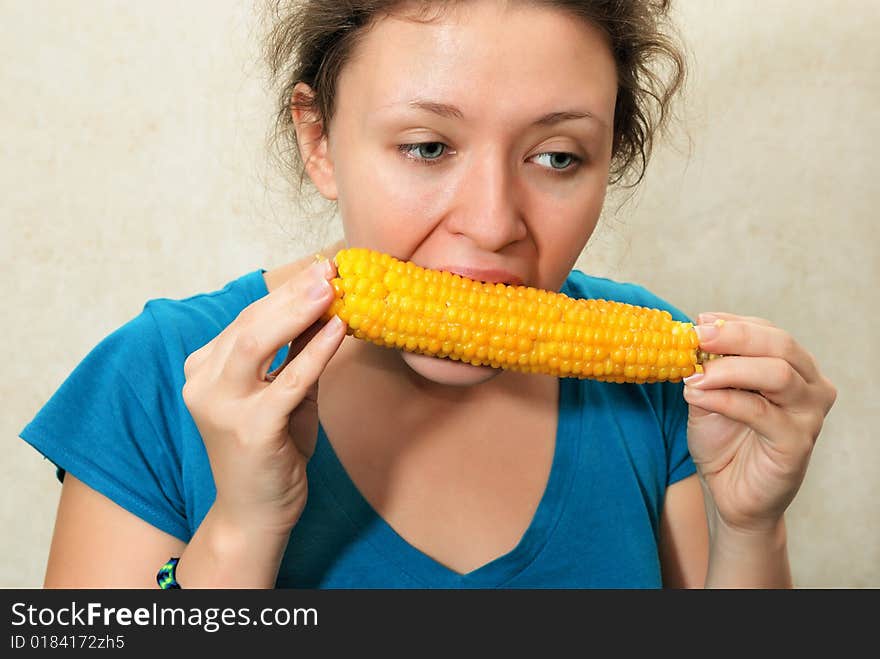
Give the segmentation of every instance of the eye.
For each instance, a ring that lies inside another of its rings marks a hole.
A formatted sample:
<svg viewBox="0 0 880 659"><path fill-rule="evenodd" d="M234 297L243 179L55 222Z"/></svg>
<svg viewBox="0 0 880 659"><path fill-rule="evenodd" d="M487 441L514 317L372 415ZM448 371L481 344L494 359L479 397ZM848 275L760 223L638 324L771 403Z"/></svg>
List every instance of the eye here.
<svg viewBox="0 0 880 659"><path fill-rule="evenodd" d="M581 163L581 158L573 154L565 152L548 152L534 156L535 161L543 160L552 170L563 172L575 169Z"/></svg>
<svg viewBox="0 0 880 659"><path fill-rule="evenodd" d="M398 146L398 149L407 157L417 161L420 161L426 164L432 164L440 159L444 152L448 149L447 145L441 142L423 142L425 143L403 144Z"/></svg>

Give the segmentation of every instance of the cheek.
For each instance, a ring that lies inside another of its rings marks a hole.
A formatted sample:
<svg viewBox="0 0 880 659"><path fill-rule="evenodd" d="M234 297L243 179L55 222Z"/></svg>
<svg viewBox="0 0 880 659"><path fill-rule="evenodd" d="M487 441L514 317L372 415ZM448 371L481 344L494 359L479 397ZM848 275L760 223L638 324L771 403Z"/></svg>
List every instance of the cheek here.
<svg viewBox="0 0 880 659"><path fill-rule="evenodd" d="M539 255L539 271L537 280L541 288L558 291L583 250L596 227L603 207L606 187L604 180L580 180L568 191L557 188L534 195L536 200L531 210L533 238Z"/></svg>
<svg viewBox="0 0 880 659"><path fill-rule="evenodd" d="M436 173L432 179L427 167L405 162L390 149L367 154L348 152L343 160L337 162L336 171L339 210L346 236L350 244L367 245L383 248L387 251L417 242L433 226L454 195L454 187L447 184L437 184Z"/></svg>

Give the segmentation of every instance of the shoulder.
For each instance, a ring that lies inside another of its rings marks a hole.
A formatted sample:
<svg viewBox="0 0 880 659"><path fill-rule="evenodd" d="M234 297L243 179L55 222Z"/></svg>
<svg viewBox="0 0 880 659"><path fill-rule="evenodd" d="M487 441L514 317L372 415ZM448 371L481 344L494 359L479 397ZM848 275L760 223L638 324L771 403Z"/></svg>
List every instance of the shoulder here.
<svg viewBox="0 0 880 659"><path fill-rule="evenodd" d="M195 294L185 298L154 298L147 301L140 316L132 321L143 328L149 325L166 341L179 341L182 348L193 343L199 343L196 349L214 337L235 319L243 309L267 294L263 270L257 269L229 282L220 289Z"/></svg>
<svg viewBox="0 0 880 659"><path fill-rule="evenodd" d="M186 357L212 339L240 313L242 309L265 293L265 286L260 290L262 271L256 270L226 284L222 289L179 299L154 298L147 301L141 312L103 338L77 367L66 385L71 387L75 381L90 388L98 380L117 378L130 390L144 393L157 385L177 385L182 373L182 364Z"/></svg>
<svg viewBox="0 0 880 659"><path fill-rule="evenodd" d="M571 297L613 300L619 302L669 311L673 318L680 321L690 321L689 317L674 305L639 284L627 282L620 282L606 278L589 275L579 270L573 270L569 275L561 291Z"/></svg>

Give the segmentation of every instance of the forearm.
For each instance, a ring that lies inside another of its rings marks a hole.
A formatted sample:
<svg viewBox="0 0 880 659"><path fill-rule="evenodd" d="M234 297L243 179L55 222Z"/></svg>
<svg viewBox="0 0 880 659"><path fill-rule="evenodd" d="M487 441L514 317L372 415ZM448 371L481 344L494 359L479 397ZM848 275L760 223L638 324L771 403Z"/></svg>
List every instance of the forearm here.
<svg viewBox="0 0 880 659"><path fill-rule="evenodd" d="M775 528L765 533L749 533L730 530L721 523L710 524L710 537L709 560L706 584L706 588L792 588L792 580L788 557L785 522L781 519Z"/></svg>
<svg viewBox="0 0 880 659"><path fill-rule="evenodd" d="M177 569L177 580L183 588L274 588L279 568L288 540L287 536L259 534L248 531L225 522L212 506L181 556Z"/></svg>

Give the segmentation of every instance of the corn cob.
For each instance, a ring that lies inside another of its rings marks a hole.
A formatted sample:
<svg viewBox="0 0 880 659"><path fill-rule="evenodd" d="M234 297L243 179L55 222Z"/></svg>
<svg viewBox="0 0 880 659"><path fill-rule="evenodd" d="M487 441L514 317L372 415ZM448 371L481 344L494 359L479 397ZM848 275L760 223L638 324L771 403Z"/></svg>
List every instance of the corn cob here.
<svg viewBox="0 0 880 659"><path fill-rule="evenodd" d="M324 319L337 315L347 324L347 333L382 346L484 366L564 377L586 378L617 383L647 383L679 380L701 370L703 360L714 357L700 351L698 338L692 324L673 320L670 312L600 299L576 299L563 294L522 286L478 282L456 274L430 270L363 247L340 250L334 257L339 276L331 281L336 297Z"/></svg>

